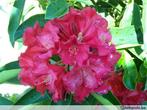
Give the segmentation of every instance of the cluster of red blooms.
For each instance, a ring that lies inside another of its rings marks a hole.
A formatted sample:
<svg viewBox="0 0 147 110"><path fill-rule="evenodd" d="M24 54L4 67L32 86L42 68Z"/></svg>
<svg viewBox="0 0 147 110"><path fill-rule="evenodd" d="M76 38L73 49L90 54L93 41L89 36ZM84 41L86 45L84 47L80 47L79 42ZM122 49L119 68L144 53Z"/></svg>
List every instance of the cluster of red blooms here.
<svg viewBox="0 0 147 110"><path fill-rule="evenodd" d="M118 73L120 74L113 74L111 78L108 81L109 84L112 88L112 93L118 98L121 103L121 104L126 105L139 105L143 104L144 101L147 101L147 91L142 91L143 83L138 83L136 86L136 90L130 90L125 87L122 80L123 78L123 77L122 73Z"/></svg>
<svg viewBox="0 0 147 110"><path fill-rule="evenodd" d="M63 17L54 19L47 22L42 29L37 22L34 27L30 27L25 30L23 37L24 45L28 46L27 47L26 52L22 53L19 59L20 66L22 69L18 77L21 79L22 84L29 85L36 88L36 90L43 94L46 90L52 95L52 99L56 102L64 99L66 94L70 93L74 95L74 99L76 102L80 102L92 92L107 93L111 88L106 82L108 77L114 69L116 63L120 57L120 54L116 51L115 46L111 42L111 36L108 29L108 24L106 20L102 17L96 13L95 9L88 7L82 10L70 9L69 13ZM53 61L55 56L59 56L58 61Z"/></svg>

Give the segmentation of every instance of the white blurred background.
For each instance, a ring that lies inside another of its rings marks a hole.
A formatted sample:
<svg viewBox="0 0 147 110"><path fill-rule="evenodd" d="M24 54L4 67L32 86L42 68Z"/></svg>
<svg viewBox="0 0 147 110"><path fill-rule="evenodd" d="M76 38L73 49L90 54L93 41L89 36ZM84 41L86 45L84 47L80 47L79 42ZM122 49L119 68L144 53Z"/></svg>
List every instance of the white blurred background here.
<svg viewBox="0 0 147 110"><path fill-rule="evenodd" d="M18 58L22 50L23 52L24 48L25 47L18 47L18 43L16 42L14 47L12 47L9 41L8 28L9 20L11 12L13 6L14 0L0 0L0 67L12 61L16 61ZM6 84L6 83L4 84L0 84L0 94L5 95L5 94L9 94L10 96L14 94L20 94L29 87L26 86L10 84ZM24 19L26 19L31 16L35 14L40 12L41 14L42 10L37 6L39 6L37 1L35 0L26 0L24 10L28 8L29 7L35 7L28 13L27 14Z"/></svg>

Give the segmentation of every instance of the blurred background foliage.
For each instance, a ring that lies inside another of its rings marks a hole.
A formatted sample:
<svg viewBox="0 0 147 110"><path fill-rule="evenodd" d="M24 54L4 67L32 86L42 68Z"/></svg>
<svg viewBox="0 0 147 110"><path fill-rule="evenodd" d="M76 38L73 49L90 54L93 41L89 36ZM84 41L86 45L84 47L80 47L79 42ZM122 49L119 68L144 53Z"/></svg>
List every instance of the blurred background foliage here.
<svg viewBox="0 0 147 110"><path fill-rule="evenodd" d="M99 13L108 20L109 26L110 31L113 37L112 41L116 46L117 50L122 54L121 58L116 66L116 72L122 71L124 75L123 74L123 79L124 85L128 88L134 90L136 87L136 83L141 82L145 84L142 90L147 90L147 67L146 54L143 47L144 43L143 38L143 18L142 20L143 12L143 0L28 0L33 2L28 5L25 0L12 0L9 5L13 5L12 10L10 17L8 29L9 36L10 42L15 49L17 43L17 49L21 49L24 48L22 42L22 35L25 29L30 26L33 26L37 20L42 27L46 21L52 19L63 16L64 14L68 12L70 6L79 9L89 6L95 8L97 11ZM29 88L22 94L15 94L11 96L8 95L0 96L0 104L41 104L51 104L55 105L68 104L76 104L72 100L72 96L67 96L67 100L56 103L57 104L53 103L50 97L47 93L42 97L39 93L34 90ZM17 78L20 69L17 61L13 61L5 65L0 68L0 83L11 83L15 84L20 85L20 84ZM102 96L103 95L96 94L87 98L82 104L107 104L109 105L114 104L119 105L119 103L115 96L111 92L106 95ZM38 5L34 5L34 1Z"/></svg>

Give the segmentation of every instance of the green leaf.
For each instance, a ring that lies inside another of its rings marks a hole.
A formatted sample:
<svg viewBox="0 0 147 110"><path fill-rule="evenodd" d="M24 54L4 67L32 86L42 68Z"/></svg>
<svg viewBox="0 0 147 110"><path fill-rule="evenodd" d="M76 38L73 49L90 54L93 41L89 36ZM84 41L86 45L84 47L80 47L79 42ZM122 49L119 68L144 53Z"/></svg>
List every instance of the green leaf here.
<svg viewBox="0 0 147 110"><path fill-rule="evenodd" d="M76 1L84 4L88 6L90 6L94 4L90 1L92 0L76 0Z"/></svg>
<svg viewBox="0 0 147 110"><path fill-rule="evenodd" d="M142 106L143 105L147 105L147 101L143 102Z"/></svg>
<svg viewBox="0 0 147 110"><path fill-rule="evenodd" d="M6 81L6 83L14 84L17 85L21 85L20 80L18 78L18 74L16 77L12 78L11 79Z"/></svg>
<svg viewBox="0 0 147 110"><path fill-rule="evenodd" d="M133 14L132 24L134 25L135 29L143 28L142 27L141 18L141 12L138 4L134 3Z"/></svg>
<svg viewBox="0 0 147 110"><path fill-rule="evenodd" d="M103 97L109 100L112 104L116 105L120 105L120 104L119 100L115 97L116 96L111 93L113 92L108 92L108 93L103 95Z"/></svg>
<svg viewBox="0 0 147 110"><path fill-rule="evenodd" d="M97 100L99 104L106 105L114 105L112 103L101 95L94 93L92 95L95 99L96 97L96 101Z"/></svg>
<svg viewBox="0 0 147 110"><path fill-rule="evenodd" d="M133 1L133 0L132 1L132 2L126 5L124 13L122 18L120 22L120 27L126 28L125 27L131 26L132 18L133 12L132 14L134 4Z"/></svg>
<svg viewBox="0 0 147 110"><path fill-rule="evenodd" d="M124 45L129 44L138 44L137 36L135 31L134 26L131 26L123 28L114 27L110 29L110 31L112 35L112 42L116 45L121 45L126 44Z"/></svg>
<svg viewBox="0 0 147 110"><path fill-rule="evenodd" d="M147 79L146 77L146 81L144 90L147 90Z"/></svg>
<svg viewBox="0 0 147 110"><path fill-rule="evenodd" d="M14 40L15 41L20 38L21 38L24 32L27 27L33 27L36 22L37 22L41 25L39 26L44 26L45 22L46 22L44 18L44 14L38 14L33 16L32 16L22 23L18 28L15 33Z"/></svg>
<svg viewBox="0 0 147 110"><path fill-rule="evenodd" d="M72 98L73 98L71 94L69 94L65 96L67 97L64 99L64 100L56 102L57 103L52 102L52 105L71 105L72 101L73 101Z"/></svg>
<svg viewBox="0 0 147 110"><path fill-rule="evenodd" d="M43 101L44 100L50 100L50 98L48 94L47 93L43 94L45 95L43 96L38 92L34 89L29 89L26 91L25 92L18 100L15 104L16 105L25 105L38 103Z"/></svg>
<svg viewBox="0 0 147 110"><path fill-rule="evenodd" d="M0 105L12 105L14 103L9 100L1 96L0 97Z"/></svg>
<svg viewBox="0 0 147 110"><path fill-rule="evenodd" d="M142 61L144 60L144 59L142 55L143 49L142 51L141 47L137 46L139 47L136 47L128 49L128 51L132 53L134 57Z"/></svg>
<svg viewBox="0 0 147 110"><path fill-rule="evenodd" d="M7 64L2 67L0 67L0 72L4 71L5 70L17 69L20 68L18 62L19 61L15 61L11 62Z"/></svg>
<svg viewBox="0 0 147 110"><path fill-rule="evenodd" d="M139 71L142 77L146 77L147 75L147 67L143 64L141 64Z"/></svg>
<svg viewBox="0 0 147 110"><path fill-rule="evenodd" d="M13 78L17 76L20 71L20 69L13 69L11 70L7 70L0 72L0 83L2 83Z"/></svg>
<svg viewBox="0 0 147 110"><path fill-rule="evenodd" d="M116 45L116 49L119 50L132 48L139 47L143 45L144 44L125 44L121 45Z"/></svg>
<svg viewBox="0 0 147 110"><path fill-rule="evenodd" d="M50 2L47 8L45 16L45 19L52 19L63 16L64 14L68 12L69 6L66 1L67 0L50 0Z"/></svg>
<svg viewBox="0 0 147 110"><path fill-rule="evenodd" d="M22 14L25 2L25 0L15 0L12 11L9 22L8 30L10 41L13 47L15 40L14 36L16 29L17 31L18 26L19 26Z"/></svg>
<svg viewBox="0 0 147 110"><path fill-rule="evenodd" d="M129 54L129 52L128 54L125 50L124 53L124 64L122 65L124 69L123 81L125 86L130 89L135 89L137 76L138 76L138 72L134 61L133 59Z"/></svg>

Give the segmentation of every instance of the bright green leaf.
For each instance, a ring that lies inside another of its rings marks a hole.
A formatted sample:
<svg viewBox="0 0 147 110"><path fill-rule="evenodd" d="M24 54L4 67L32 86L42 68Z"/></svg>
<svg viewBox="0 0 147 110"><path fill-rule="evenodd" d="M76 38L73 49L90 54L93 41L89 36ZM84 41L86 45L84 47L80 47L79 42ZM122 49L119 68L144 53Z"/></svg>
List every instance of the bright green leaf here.
<svg viewBox="0 0 147 110"><path fill-rule="evenodd" d="M11 44L14 45L15 40L14 36L15 32L17 29L20 23L21 18L24 6L25 2L25 0L15 0L12 11L9 22L8 31Z"/></svg>
<svg viewBox="0 0 147 110"><path fill-rule="evenodd" d="M45 22L46 22L44 18L44 14L40 14L32 16L22 23L18 28L15 33L14 40L15 41L20 38L21 38L24 32L27 27L33 27L36 22L37 22L42 26L44 26Z"/></svg>
<svg viewBox="0 0 147 110"><path fill-rule="evenodd" d="M109 100L105 98L101 95L94 93L92 95L95 99L96 97L96 101L97 100L99 104L106 105L113 105Z"/></svg>
<svg viewBox="0 0 147 110"><path fill-rule="evenodd" d="M125 44L121 45L116 45L116 49L119 50L132 48L139 47L143 45L144 44Z"/></svg>
<svg viewBox="0 0 147 110"><path fill-rule="evenodd" d="M88 6L90 6L94 4L90 1L92 0L76 0L76 1L84 4Z"/></svg>
<svg viewBox="0 0 147 110"><path fill-rule="evenodd" d="M12 105L14 103L9 100L1 96L0 97L0 105Z"/></svg>
<svg viewBox="0 0 147 110"><path fill-rule="evenodd" d="M66 1L67 0L50 0L50 2L46 10L45 19L52 19L63 16L64 14L68 12L69 6Z"/></svg>
<svg viewBox="0 0 147 110"><path fill-rule="evenodd" d="M13 78L17 76L20 71L20 69L13 69L11 70L7 70L0 72L0 83L2 83Z"/></svg>
<svg viewBox="0 0 147 110"><path fill-rule="evenodd" d="M124 69L123 81L125 86L130 89L135 89L137 76L138 76L138 72L134 61L133 60L133 59L129 54L128 52L124 51L124 64L122 65Z"/></svg>
<svg viewBox="0 0 147 110"><path fill-rule="evenodd" d="M48 100L46 99L50 100L50 98L47 93L43 94L45 95L43 96L38 92L34 89L29 89L26 91L25 92L18 100L15 104L16 105L22 105L35 104L36 102L36 104L43 101L44 100Z"/></svg>
<svg viewBox="0 0 147 110"><path fill-rule="evenodd" d="M134 6L133 0L132 1L132 2L126 5L125 11L124 12L123 17L120 22L120 27L125 27L123 28L130 26L131 26L132 18L133 12L132 14L133 10L133 6Z"/></svg>
<svg viewBox="0 0 147 110"><path fill-rule="evenodd" d="M138 44L136 33L134 27L135 26L131 26L123 28L114 27L110 29L110 31L112 35L112 42L116 45L121 45L126 44L124 45L129 44Z"/></svg>

